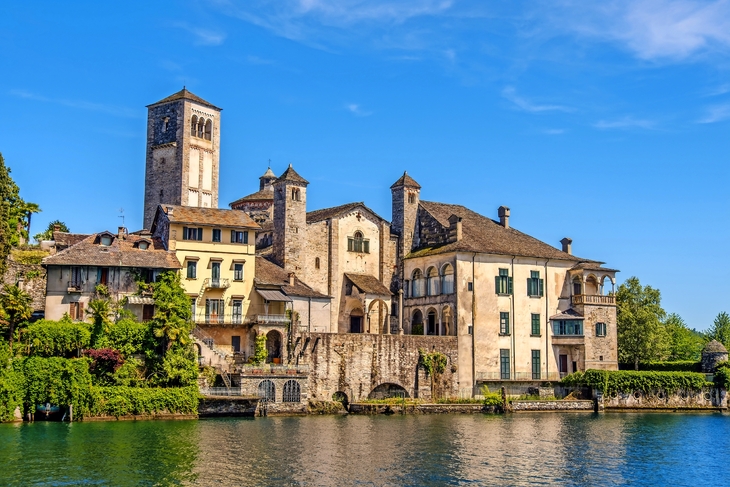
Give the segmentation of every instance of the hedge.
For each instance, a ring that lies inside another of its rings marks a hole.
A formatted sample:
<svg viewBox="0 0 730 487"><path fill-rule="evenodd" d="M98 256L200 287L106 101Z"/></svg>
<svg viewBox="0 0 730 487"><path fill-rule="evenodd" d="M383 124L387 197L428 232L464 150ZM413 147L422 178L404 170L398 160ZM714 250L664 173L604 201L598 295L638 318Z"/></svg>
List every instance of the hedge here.
<svg viewBox="0 0 730 487"><path fill-rule="evenodd" d="M668 372L672 371L681 372L701 372L701 361L683 360L685 361L662 361L643 363L639 363L639 371L664 371ZM619 363L619 370L634 370L634 363Z"/></svg>
<svg viewBox="0 0 730 487"><path fill-rule="evenodd" d="M578 372L568 375L560 382L564 385L575 386L588 386L608 394L616 392L629 393L640 391L647 393L657 391L663 391L671 393L681 390L700 390L706 387L713 387L713 383L707 382L704 374L692 372L629 371L604 371L591 369L584 373Z"/></svg>
<svg viewBox="0 0 730 487"><path fill-rule="evenodd" d="M91 338L91 330L89 324L82 322L40 320L29 325L22 333L22 341L26 348L27 354L47 357L58 356L65 356L89 346Z"/></svg>
<svg viewBox="0 0 730 487"><path fill-rule="evenodd" d="M160 412L186 414L197 414L199 394L197 386L178 388L140 388L120 386L94 387L94 401L89 414L94 415L107 415L117 417L127 415L152 414Z"/></svg>

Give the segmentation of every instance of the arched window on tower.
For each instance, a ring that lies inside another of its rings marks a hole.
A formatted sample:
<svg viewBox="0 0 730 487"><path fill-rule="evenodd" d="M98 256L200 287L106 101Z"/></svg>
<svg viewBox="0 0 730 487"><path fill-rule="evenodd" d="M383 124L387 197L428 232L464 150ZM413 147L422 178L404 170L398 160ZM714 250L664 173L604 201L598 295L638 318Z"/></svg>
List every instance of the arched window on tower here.
<svg viewBox="0 0 730 487"><path fill-rule="evenodd" d="M415 194L411 193L409 193L408 196L408 203L411 204L415 203Z"/></svg>
<svg viewBox="0 0 730 487"><path fill-rule="evenodd" d="M204 136L204 127L205 121L202 117L198 120L197 131L197 137L199 138L203 138Z"/></svg>
<svg viewBox="0 0 730 487"><path fill-rule="evenodd" d="M190 135L193 136L197 136L197 133L198 117L194 114L191 120L191 126Z"/></svg>
<svg viewBox="0 0 730 487"><path fill-rule="evenodd" d="M209 141L211 140L212 136L212 119L211 121L210 119L206 121L205 126L205 139Z"/></svg>
<svg viewBox="0 0 730 487"><path fill-rule="evenodd" d="M295 201L300 201L301 196L299 188L292 188L292 200Z"/></svg>
<svg viewBox="0 0 730 487"><path fill-rule="evenodd" d="M315 269L320 269L320 259L321 258L317 257L315 259Z"/></svg>

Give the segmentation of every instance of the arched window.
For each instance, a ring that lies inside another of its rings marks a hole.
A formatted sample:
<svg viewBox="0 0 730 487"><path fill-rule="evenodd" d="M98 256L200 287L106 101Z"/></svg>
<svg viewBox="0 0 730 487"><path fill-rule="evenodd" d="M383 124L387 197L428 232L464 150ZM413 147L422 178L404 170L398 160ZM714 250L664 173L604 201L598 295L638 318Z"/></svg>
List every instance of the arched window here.
<svg viewBox="0 0 730 487"><path fill-rule="evenodd" d="M301 400L300 386L298 382L294 380L289 380L284 384L283 391L283 402L300 402Z"/></svg>
<svg viewBox="0 0 730 487"><path fill-rule="evenodd" d="M434 267L430 267L427 271L427 296L434 296L440 294L440 280L437 269Z"/></svg>
<svg viewBox="0 0 730 487"><path fill-rule="evenodd" d="M614 286L613 282L610 277L606 275L607 276L603 276L601 283L601 290L600 294L605 295L610 295L614 294Z"/></svg>
<svg viewBox="0 0 730 487"><path fill-rule="evenodd" d="M369 253L369 240L364 238L363 232L356 231L352 237L348 237L348 251L356 252Z"/></svg>
<svg viewBox="0 0 730 487"><path fill-rule="evenodd" d="M206 121L205 126L205 139L210 141L212 136L212 119L211 121L210 119Z"/></svg>
<svg viewBox="0 0 730 487"><path fill-rule="evenodd" d="M437 314L435 310L432 309L427 312L427 326L426 335L438 335L438 329L437 331L438 322L438 318Z"/></svg>
<svg viewBox="0 0 730 487"><path fill-rule="evenodd" d="M292 200L296 201L300 201L301 196L300 189L298 188L292 188L292 192L291 194Z"/></svg>
<svg viewBox="0 0 730 487"><path fill-rule="evenodd" d="M411 204L415 203L415 194L411 193L409 193L408 196L408 203Z"/></svg>
<svg viewBox="0 0 730 487"><path fill-rule="evenodd" d="M193 136L197 136L197 133L198 117L194 114L191 120L191 128L190 135Z"/></svg>
<svg viewBox="0 0 730 487"><path fill-rule="evenodd" d="M259 383L258 388L258 394L260 398L266 401L271 402L275 402L275 384L270 380L264 380Z"/></svg>
<svg viewBox="0 0 730 487"><path fill-rule="evenodd" d="M315 259L315 269L320 269L320 259L321 258L317 257Z"/></svg>
<svg viewBox="0 0 730 487"><path fill-rule="evenodd" d="M454 270L452 266L447 263L442 267L441 274L441 294L454 294Z"/></svg>
<svg viewBox="0 0 730 487"><path fill-rule="evenodd" d="M204 136L204 125L205 121L202 117L198 120L197 131L197 137L199 138L203 138Z"/></svg>
<svg viewBox="0 0 730 487"><path fill-rule="evenodd" d="M425 280L419 268L413 271L411 283L412 288L411 293L411 297L421 297L425 295Z"/></svg>
<svg viewBox="0 0 730 487"><path fill-rule="evenodd" d="M412 316L411 325L411 334L416 335L424 335L423 313L419 310L415 310Z"/></svg>

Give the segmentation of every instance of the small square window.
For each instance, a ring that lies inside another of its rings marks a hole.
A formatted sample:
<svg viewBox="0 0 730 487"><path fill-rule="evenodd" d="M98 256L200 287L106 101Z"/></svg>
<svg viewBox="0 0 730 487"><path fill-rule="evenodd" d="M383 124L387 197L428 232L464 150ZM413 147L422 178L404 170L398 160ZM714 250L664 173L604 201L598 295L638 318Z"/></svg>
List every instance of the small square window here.
<svg viewBox="0 0 730 487"><path fill-rule="evenodd" d="M197 266L197 262L193 261L188 261L187 264L187 272L186 277L190 279L195 279L196 277Z"/></svg>
<svg viewBox="0 0 730 487"><path fill-rule="evenodd" d="M243 279L243 264L241 263L238 263L234 264L234 280L237 281L242 281Z"/></svg>

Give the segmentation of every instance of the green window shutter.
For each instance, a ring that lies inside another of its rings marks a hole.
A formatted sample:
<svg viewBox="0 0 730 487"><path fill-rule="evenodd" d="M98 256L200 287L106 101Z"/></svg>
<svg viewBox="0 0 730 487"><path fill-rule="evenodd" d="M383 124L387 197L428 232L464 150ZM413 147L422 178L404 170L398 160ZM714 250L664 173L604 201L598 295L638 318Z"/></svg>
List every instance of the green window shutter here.
<svg viewBox="0 0 730 487"><path fill-rule="evenodd" d="M244 231L243 234L243 242L244 244L248 244L248 231Z"/></svg>
<svg viewBox="0 0 730 487"><path fill-rule="evenodd" d="M514 278L510 277L508 279L508 294L512 295L513 293L513 279Z"/></svg>
<svg viewBox="0 0 730 487"><path fill-rule="evenodd" d="M363 252L365 253L369 253L369 241L365 240L367 241L363 241Z"/></svg>
<svg viewBox="0 0 730 487"><path fill-rule="evenodd" d="M348 238L348 251L354 251L354 241L352 238Z"/></svg>
<svg viewBox="0 0 730 487"><path fill-rule="evenodd" d="M495 276L495 292L496 294L500 294L500 285L501 281L500 276Z"/></svg>
<svg viewBox="0 0 730 487"><path fill-rule="evenodd" d="M544 281L543 279L539 279L538 282L539 290L538 288L538 293L541 298L544 294Z"/></svg>
<svg viewBox="0 0 730 487"><path fill-rule="evenodd" d="M197 239L198 241L202 241L203 239L203 228L198 228L198 232Z"/></svg>
<svg viewBox="0 0 730 487"><path fill-rule="evenodd" d="M528 296L532 296L534 294L533 291L533 282L532 278L528 278L527 281L527 294Z"/></svg>

